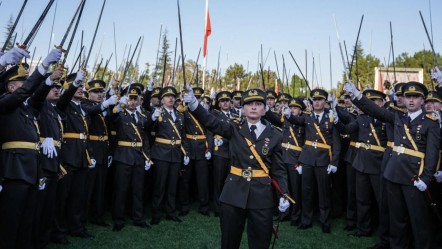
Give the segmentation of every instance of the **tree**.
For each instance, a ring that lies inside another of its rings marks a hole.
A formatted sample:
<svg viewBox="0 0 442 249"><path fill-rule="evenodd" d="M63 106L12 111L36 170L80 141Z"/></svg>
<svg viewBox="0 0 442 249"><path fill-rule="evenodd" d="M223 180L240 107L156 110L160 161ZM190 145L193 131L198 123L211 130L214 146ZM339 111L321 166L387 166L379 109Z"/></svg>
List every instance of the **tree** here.
<svg viewBox="0 0 442 249"><path fill-rule="evenodd" d="M157 69L154 73L153 77L155 77L159 80L158 84L162 84L160 83L163 82L167 83L166 79L172 75L167 75L167 72L170 71L171 66L170 63L171 59L169 55L171 53L168 51L170 46L167 37L167 30L166 30L163 35L163 39L162 46L160 54L160 58L158 64L159 65L156 65ZM163 80L163 76L164 74L164 78Z"/></svg>
<svg viewBox="0 0 442 249"><path fill-rule="evenodd" d="M5 28L6 28L5 35L5 39L4 43L5 43L7 38L12 30L14 24L14 20L12 15L11 15ZM14 46L13 41L14 40L10 39L7 44L6 46L6 50L8 50L12 48Z"/></svg>

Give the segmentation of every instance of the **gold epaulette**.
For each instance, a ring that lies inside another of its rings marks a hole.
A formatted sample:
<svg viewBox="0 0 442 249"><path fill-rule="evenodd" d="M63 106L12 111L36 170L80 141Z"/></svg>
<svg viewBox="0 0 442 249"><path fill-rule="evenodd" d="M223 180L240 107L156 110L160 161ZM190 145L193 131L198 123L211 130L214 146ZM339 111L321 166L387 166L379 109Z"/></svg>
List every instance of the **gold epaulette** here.
<svg viewBox="0 0 442 249"><path fill-rule="evenodd" d="M182 113L186 111L187 111L187 106L185 106L181 104L177 107L177 110Z"/></svg>
<svg viewBox="0 0 442 249"><path fill-rule="evenodd" d="M282 132L282 129L279 127L272 125L273 128L275 128L281 132Z"/></svg>
<svg viewBox="0 0 442 249"><path fill-rule="evenodd" d="M431 114L426 114L425 116L430 119L434 121L435 121L439 120L434 116Z"/></svg>
<svg viewBox="0 0 442 249"><path fill-rule="evenodd" d="M310 115L312 113L309 111L304 111L303 113L307 115Z"/></svg>
<svg viewBox="0 0 442 249"><path fill-rule="evenodd" d="M390 104L389 108L393 109L397 111L399 111L405 113L407 112L407 110L403 108L400 108L394 105L394 103L390 103Z"/></svg>

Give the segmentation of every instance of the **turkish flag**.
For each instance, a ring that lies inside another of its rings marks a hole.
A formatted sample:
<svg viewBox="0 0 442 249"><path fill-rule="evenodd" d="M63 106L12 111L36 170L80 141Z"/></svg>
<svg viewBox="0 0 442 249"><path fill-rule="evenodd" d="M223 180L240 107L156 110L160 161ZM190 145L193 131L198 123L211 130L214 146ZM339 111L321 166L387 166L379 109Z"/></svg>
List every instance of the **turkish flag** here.
<svg viewBox="0 0 442 249"><path fill-rule="evenodd" d="M203 50L203 54L204 58L206 57L207 53L207 44L208 38L211 34L211 26L209 10L208 5L208 0L206 2L206 13L205 26L204 43Z"/></svg>

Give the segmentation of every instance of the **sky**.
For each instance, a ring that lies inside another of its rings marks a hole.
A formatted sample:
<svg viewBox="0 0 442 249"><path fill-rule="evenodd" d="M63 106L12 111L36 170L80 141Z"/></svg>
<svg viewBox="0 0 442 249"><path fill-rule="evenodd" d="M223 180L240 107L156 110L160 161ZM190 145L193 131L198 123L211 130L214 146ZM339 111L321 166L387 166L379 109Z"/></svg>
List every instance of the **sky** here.
<svg viewBox="0 0 442 249"><path fill-rule="evenodd" d="M440 28L442 17L439 13L442 8L442 0L311 0L307 1L289 0L209 0L209 4L212 32L208 42L207 69L216 69L218 59L218 51L221 50L220 66L223 73L230 64L239 63L251 72L257 72L258 58L262 43L264 60L270 48L270 54L264 67L276 71L276 66L273 51L277 54L280 72L284 54L287 71L301 75L288 53L291 51L305 75L305 50L307 50L308 80L311 80L312 62L314 57L318 84L327 90L337 82L341 80L343 68L333 16L336 20L341 42L346 41L349 54L354 46L362 14L364 18L359 39L366 54L370 53L384 61L388 59L390 44L390 20L393 30L394 52L396 56L403 52L413 53L430 47L419 13L421 10L430 33L430 4L432 17L434 49L439 53L442 48L442 33ZM155 63L160 27L167 30L171 51L175 45L175 38L179 36L177 5L176 0L107 0L99 29L89 62L90 69L98 53L106 60L115 51L113 24L116 28L117 64L121 63L125 47L134 46L140 36L145 36L139 63ZM49 47L59 43L78 5L81 0L56 0L31 46L28 50L32 52L36 46L35 59L46 55ZM180 0L184 51L187 59L196 60L198 51L203 45L205 22L205 0ZM99 0L86 0L86 6L67 63L72 64L73 56L83 29L85 46L89 48L103 1ZM18 40L24 40L48 2L48 0L29 0L17 27ZM0 45L4 40L4 31L10 17L16 17L23 2L19 0L0 0L0 25L1 30ZM330 79L329 46L329 38L331 42L332 74ZM108 67L115 69L115 53ZM51 30L55 12L54 30L51 36Z"/></svg>

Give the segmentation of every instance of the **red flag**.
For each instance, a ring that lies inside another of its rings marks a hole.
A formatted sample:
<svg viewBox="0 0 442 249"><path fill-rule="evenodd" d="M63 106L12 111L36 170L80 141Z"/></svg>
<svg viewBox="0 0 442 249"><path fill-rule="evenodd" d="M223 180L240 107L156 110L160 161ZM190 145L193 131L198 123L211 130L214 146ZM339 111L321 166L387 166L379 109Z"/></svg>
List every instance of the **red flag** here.
<svg viewBox="0 0 442 249"><path fill-rule="evenodd" d="M207 54L207 44L208 38L211 34L211 25L209 11L208 4L208 0L206 0L206 11L205 28L204 40L203 53L203 57L205 58Z"/></svg>
<svg viewBox="0 0 442 249"><path fill-rule="evenodd" d="M279 95L280 89L279 91L279 86L278 81L279 80L275 79L275 90L274 90L277 95Z"/></svg>

